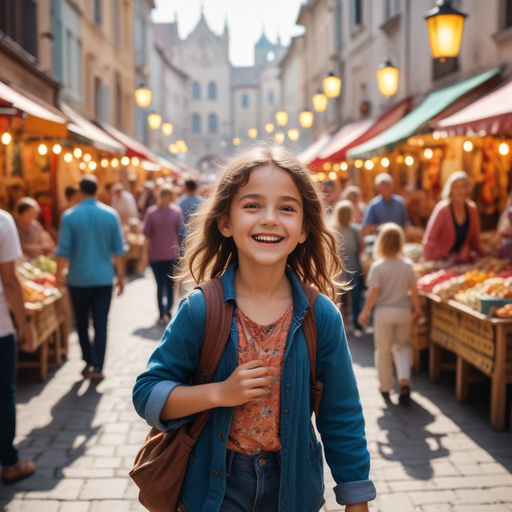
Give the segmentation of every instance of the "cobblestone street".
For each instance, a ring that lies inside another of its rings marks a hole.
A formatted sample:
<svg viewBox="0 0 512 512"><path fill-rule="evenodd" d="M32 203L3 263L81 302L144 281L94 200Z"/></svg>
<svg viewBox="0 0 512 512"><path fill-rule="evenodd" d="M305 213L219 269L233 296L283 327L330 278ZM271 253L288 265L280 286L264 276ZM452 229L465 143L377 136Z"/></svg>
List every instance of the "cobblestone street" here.
<svg viewBox="0 0 512 512"><path fill-rule="evenodd" d="M18 405L18 440L22 455L36 461L38 470L35 476L13 487L0 486L0 509L11 512L124 512L144 509L138 504L136 488L127 476L135 455L146 435L148 427L134 412L131 401L131 392L135 377L141 371L163 330L152 326L156 318L153 281L148 274L145 279L137 279L129 283L123 296L114 300L110 317L106 380L95 386L81 379L82 364L76 334L72 334L70 358L43 384L36 384L32 374L22 373L19 380ZM430 385L425 373L415 377L412 407L408 409L394 405L386 407L378 392L370 338L350 341L364 405L369 445L373 456L372 477L377 484L379 497L370 507L371 511L408 512L493 512L512 511L512 444L509 432L493 433L488 425L484 398L481 406L456 404L452 383ZM325 512L343 510L336 504L332 491L333 481L327 468Z"/></svg>

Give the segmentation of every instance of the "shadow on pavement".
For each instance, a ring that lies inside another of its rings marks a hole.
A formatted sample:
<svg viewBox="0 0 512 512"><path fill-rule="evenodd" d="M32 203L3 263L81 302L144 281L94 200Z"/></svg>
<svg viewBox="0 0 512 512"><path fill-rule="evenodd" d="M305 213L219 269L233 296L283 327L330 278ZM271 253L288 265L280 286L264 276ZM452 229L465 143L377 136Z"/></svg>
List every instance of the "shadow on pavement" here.
<svg viewBox="0 0 512 512"><path fill-rule="evenodd" d="M0 486L0 510L12 500L16 493L31 491L50 493L55 488L66 472L76 473L72 476L80 477L80 472L84 478L90 470L87 464L88 457L83 458L77 466L74 462L83 456L91 440L100 431L100 425L93 427L93 423L96 413L96 409L102 396L96 389L96 383L88 381L78 381L71 388L54 406L51 410L52 420L45 426L33 429L18 446L21 456L35 461L38 470L35 475L14 485ZM79 392L86 387L85 392Z"/></svg>
<svg viewBox="0 0 512 512"><path fill-rule="evenodd" d="M150 327L142 327L135 330L132 334L136 336L156 341L160 341L165 330L168 325L155 325Z"/></svg>

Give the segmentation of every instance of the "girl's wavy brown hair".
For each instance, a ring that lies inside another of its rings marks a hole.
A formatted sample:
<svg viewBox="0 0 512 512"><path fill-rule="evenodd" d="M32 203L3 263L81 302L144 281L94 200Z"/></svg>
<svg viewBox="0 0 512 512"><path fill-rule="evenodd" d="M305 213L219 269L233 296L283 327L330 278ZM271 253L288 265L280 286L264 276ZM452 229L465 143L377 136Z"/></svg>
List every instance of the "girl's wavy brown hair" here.
<svg viewBox="0 0 512 512"><path fill-rule="evenodd" d="M257 167L269 164L282 169L289 173L298 189L303 201L304 223L307 234L306 242L298 245L288 257L287 265L294 271L305 284L311 285L334 300L338 290L342 290L345 286L339 282L339 277L344 269L343 264L338 254L336 235L326 225L324 214L324 203L307 167L282 145L270 144L260 144L234 157L223 171L207 201L200 206L189 223L184 244L185 252L180 264L180 278L193 281L197 284L220 276L231 263L238 261L237 249L233 239L224 237L219 230L218 222L229 214L231 203L238 190L249 182L251 171Z"/></svg>

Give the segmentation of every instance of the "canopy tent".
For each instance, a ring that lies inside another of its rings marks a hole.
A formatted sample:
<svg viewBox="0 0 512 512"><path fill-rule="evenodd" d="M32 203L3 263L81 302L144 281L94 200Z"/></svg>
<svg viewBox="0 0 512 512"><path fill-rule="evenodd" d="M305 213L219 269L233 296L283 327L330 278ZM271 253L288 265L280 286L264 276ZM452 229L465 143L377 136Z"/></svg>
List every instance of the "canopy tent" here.
<svg viewBox="0 0 512 512"><path fill-rule="evenodd" d="M142 160L146 160L155 164L158 164L158 157L148 148L134 138L122 132L105 122L99 121L100 126L109 134L126 147L126 155L130 157L137 157Z"/></svg>
<svg viewBox="0 0 512 512"><path fill-rule="evenodd" d="M361 144L377 135L390 127L400 120L411 107L412 102L409 98L399 102L388 109L381 115L347 124L340 129L332 138L330 142L319 152L318 157L311 162L311 165L318 167L322 166L325 162L346 160L346 152L351 148Z"/></svg>
<svg viewBox="0 0 512 512"><path fill-rule="evenodd" d="M317 141L312 144L297 156L299 160L305 163L309 163L317 157L319 153L329 142L333 137L329 134L324 132Z"/></svg>
<svg viewBox="0 0 512 512"><path fill-rule="evenodd" d="M94 147L100 150L126 155L126 147L97 126L82 117L69 106L65 103L61 104L61 109L72 122L68 124L68 130L84 138Z"/></svg>
<svg viewBox="0 0 512 512"><path fill-rule="evenodd" d="M436 129L445 130L451 132L449 134L466 136L476 134L482 131L488 134L494 134L506 132L512 128L512 80L491 93L456 113L433 124Z"/></svg>
<svg viewBox="0 0 512 512"><path fill-rule="evenodd" d="M67 136L67 126L68 119L57 109L51 105L25 91L19 90L13 86L9 86L0 81L0 100L4 106L8 106L11 109L15 109L26 118L24 129L28 132L33 132L42 133L50 136L63 137Z"/></svg>
<svg viewBox="0 0 512 512"><path fill-rule="evenodd" d="M391 127L370 140L349 150L346 155L350 159L368 159L383 154L392 152L395 147L402 143L426 125L430 120L444 111L462 97L474 90L486 84L500 73L500 68L495 68L491 70L443 89L430 93L422 103L415 109Z"/></svg>

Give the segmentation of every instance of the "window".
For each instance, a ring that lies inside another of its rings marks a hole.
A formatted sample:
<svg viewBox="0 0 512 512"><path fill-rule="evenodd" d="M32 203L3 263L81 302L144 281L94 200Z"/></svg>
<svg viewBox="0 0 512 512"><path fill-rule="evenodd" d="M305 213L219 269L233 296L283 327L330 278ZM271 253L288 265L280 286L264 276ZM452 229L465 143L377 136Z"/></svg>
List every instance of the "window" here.
<svg viewBox="0 0 512 512"><path fill-rule="evenodd" d="M0 30L17 43L29 53L37 58L37 39L38 35L37 28L37 8L35 0L0 0Z"/></svg>
<svg viewBox="0 0 512 512"><path fill-rule="evenodd" d="M505 6L504 19L505 27L503 28L507 28L512 27L512 0L505 0Z"/></svg>
<svg viewBox="0 0 512 512"><path fill-rule="evenodd" d="M216 100L217 98L217 87L215 82L210 82L209 85L208 91L209 99L212 100Z"/></svg>
<svg viewBox="0 0 512 512"><path fill-rule="evenodd" d="M74 56L72 55L73 47L73 40L71 32L68 30L66 30L66 46L64 49L66 63L64 73L64 83L69 89L73 89L73 75L74 77L73 64Z"/></svg>
<svg viewBox="0 0 512 512"><path fill-rule="evenodd" d="M94 82L94 105L95 115L97 119L101 119L102 95L102 82L100 78L99 77L95 77Z"/></svg>
<svg viewBox="0 0 512 512"><path fill-rule="evenodd" d="M353 23L356 27L362 24L363 20L362 5L362 0L352 0L352 9Z"/></svg>
<svg viewBox="0 0 512 512"><path fill-rule="evenodd" d="M268 92L268 102L270 105L274 105L274 92L271 88Z"/></svg>
<svg viewBox="0 0 512 512"><path fill-rule="evenodd" d="M201 95L200 84L197 82L193 82L192 87L192 96L194 100L199 100L201 99Z"/></svg>
<svg viewBox="0 0 512 512"><path fill-rule="evenodd" d="M102 0L94 0L94 20L97 25L100 26L102 25Z"/></svg>
<svg viewBox="0 0 512 512"><path fill-rule="evenodd" d="M114 40L117 46L118 45L120 44L120 19L119 0L114 0L114 20L113 18L114 26Z"/></svg>
<svg viewBox="0 0 512 512"><path fill-rule="evenodd" d="M123 99L122 93L121 80L120 76L118 72L115 72L115 103L116 107L115 118L116 125L118 128L122 128L122 97Z"/></svg>
<svg viewBox="0 0 512 512"><path fill-rule="evenodd" d="M194 113L192 117L192 127L193 133L200 133L201 131L201 119L199 114L198 113Z"/></svg>
<svg viewBox="0 0 512 512"><path fill-rule="evenodd" d="M247 109L249 108L249 97L245 92L243 95L242 93L241 102L242 108Z"/></svg>
<svg viewBox="0 0 512 512"><path fill-rule="evenodd" d="M385 0L384 5L384 20L387 21L396 16L399 12L399 0Z"/></svg>
<svg viewBox="0 0 512 512"><path fill-rule="evenodd" d="M437 80L442 78L446 76L459 70L459 65L458 56L453 58L448 58L443 62L438 59L433 59L433 69L432 67L433 80Z"/></svg>
<svg viewBox="0 0 512 512"><path fill-rule="evenodd" d="M212 113L210 114L209 115L208 121L209 129L209 133L217 133L218 129L218 119L216 114Z"/></svg>

